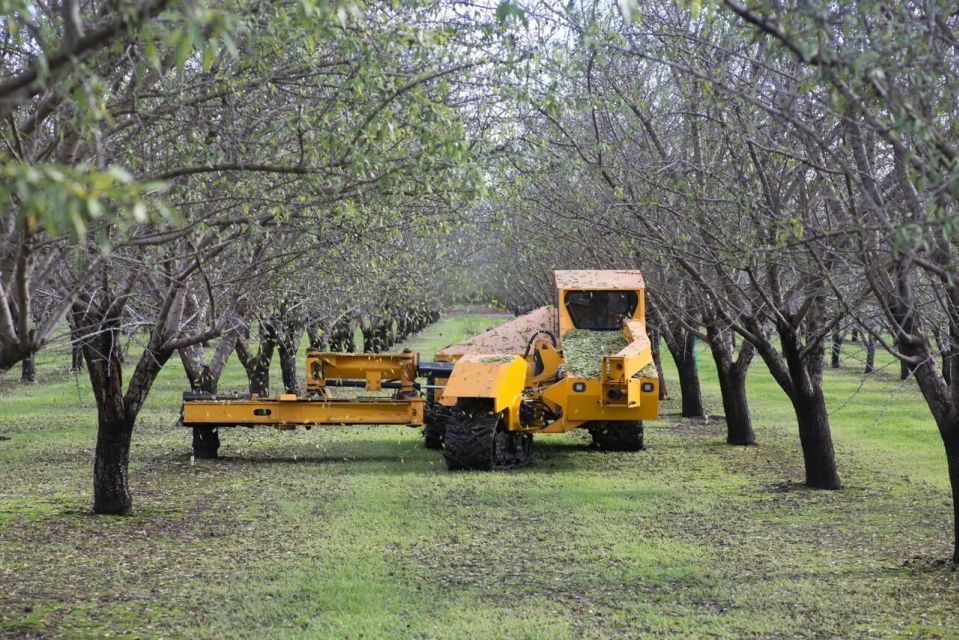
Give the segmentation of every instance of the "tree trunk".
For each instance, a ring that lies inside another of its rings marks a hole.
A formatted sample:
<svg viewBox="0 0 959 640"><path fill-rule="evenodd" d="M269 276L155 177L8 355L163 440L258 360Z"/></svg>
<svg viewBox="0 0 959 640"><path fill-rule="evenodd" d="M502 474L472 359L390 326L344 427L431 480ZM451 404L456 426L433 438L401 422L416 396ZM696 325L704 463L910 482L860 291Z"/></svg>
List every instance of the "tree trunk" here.
<svg viewBox="0 0 959 640"><path fill-rule="evenodd" d="M727 443L733 445L754 445L756 440L752 425L745 384L746 380L745 371L741 371L730 358L719 355L714 351L713 356L716 363L727 429Z"/></svg>
<svg viewBox="0 0 959 640"><path fill-rule="evenodd" d="M328 348L327 339L325 333L320 325L317 324L307 325L307 332L309 343L309 347L311 350L324 351Z"/></svg>
<svg viewBox="0 0 959 640"><path fill-rule="evenodd" d="M651 352L653 360L659 379L659 384L658 397L660 401L665 400L669 397L661 359L661 350L660 335L658 329L651 329L649 335L651 346Z"/></svg>
<svg viewBox="0 0 959 640"><path fill-rule="evenodd" d="M821 386L815 385L813 389L798 393L792 402L797 416L805 469L807 486L819 489L840 489L842 485L838 473L827 412Z"/></svg>
<svg viewBox="0 0 959 640"><path fill-rule="evenodd" d="M219 458L218 453L220 442L218 435L218 429L207 427L193 427L193 453L194 459L215 459Z"/></svg>
<svg viewBox="0 0 959 640"><path fill-rule="evenodd" d="M353 323L348 319L342 319L333 324L330 335L329 347L332 352L347 352L351 353L355 352L354 329Z"/></svg>
<svg viewBox="0 0 959 640"><path fill-rule="evenodd" d="M128 471L130 447L133 428L133 423L121 417L111 415L100 408L98 419L98 430L95 454L94 481L94 500L93 511L97 514L127 515L132 511L132 500L128 486Z"/></svg>
<svg viewBox="0 0 959 640"><path fill-rule="evenodd" d="M947 429L941 430L946 451L949 476L950 480L954 522L954 544L952 560L954 564L959 564L959 419L955 419Z"/></svg>
<svg viewBox="0 0 959 640"><path fill-rule="evenodd" d="M698 369L695 357L695 335L689 332L682 331L678 341L672 340L667 340L667 345L676 363L678 372L681 392L681 417L702 417L705 413L703 405Z"/></svg>
<svg viewBox="0 0 959 640"><path fill-rule="evenodd" d="M384 350L387 350L400 341L399 333L397 325L396 313L392 313L387 316L385 324L385 340L386 344Z"/></svg>
<svg viewBox="0 0 959 640"><path fill-rule="evenodd" d="M94 464L94 497L93 512L99 514L127 515L132 510L132 502L127 481L130 445L136 413L129 414L126 410L119 342L118 313L111 315L99 313L100 309L84 309L77 312L76 326L85 328L90 334L80 342L84 350L84 358L97 407L98 426Z"/></svg>
<svg viewBox="0 0 959 640"><path fill-rule="evenodd" d="M32 384L37 382L35 360L35 354L30 352L21 362L21 375L20 382L26 384Z"/></svg>
<svg viewBox="0 0 959 640"><path fill-rule="evenodd" d="M904 361L902 359L900 362L900 380L906 380L914 373L914 368Z"/></svg>
<svg viewBox="0 0 959 640"><path fill-rule="evenodd" d="M258 356L253 366L247 369L249 394L261 397L268 397L270 385L270 360L262 356Z"/></svg>
<svg viewBox="0 0 959 640"><path fill-rule="evenodd" d="M230 356L234 351L238 351L237 343L240 338L240 329L235 329L222 336L208 364L205 362L203 348L199 345L192 345L179 350L180 357L193 391L216 394L219 381L226 367Z"/></svg>
<svg viewBox="0 0 959 640"><path fill-rule="evenodd" d="M866 360L864 373L875 373L875 367L876 341L872 335L866 335L865 339L866 353Z"/></svg>
<svg viewBox="0 0 959 640"><path fill-rule="evenodd" d="M273 354L278 342L275 328L268 321L261 321L259 327L259 344L256 354L251 352L248 345L243 337L237 336L235 350L240 361L247 373L249 393L260 397L268 397L270 384L270 368Z"/></svg>
<svg viewBox="0 0 959 640"><path fill-rule="evenodd" d="M755 445L755 436L752 426L745 385L747 372L755 351L752 345L748 343L743 345L738 359L734 359L735 349L734 334L723 328L722 321L717 318L708 318L706 322L708 344L716 365L727 427L727 443L733 445Z"/></svg>
<svg viewBox="0 0 959 640"><path fill-rule="evenodd" d="M71 372L76 373L80 372L83 368L83 336L76 323L77 322L72 315L68 315L68 322L70 329L71 361Z"/></svg>
<svg viewBox="0 0 959 640"><path fill-rule="evenodd" d="M301 336L294 339L281 340L278 345L281 374L285 392L289 393L293 393L297 392L298 386L298 380L296 358L297 352L301 338Z"/></svg>
<svg viewBox="0 0 959 640"><path fill-rule="evenodd" d="M941 356L942 364L941 368L944 379L947 385L951 384L951 362L953 358L957 357L957 350L950 336L949 327L944 326L939 329L936 339Z"/></svg>
<svg viewBox="0 0 959 640"><path fill-rule="evenodd" d="M143 352L131 377L127 390L123 391L122 366L118 357L117 333L111 320L100 322L100 335L85 344L85 359L98 410L98 428L94 472L94 513L124 515L131 511L132 505L127 479L131 438L137 416L157 375L172 354L168 351L158 351L155 343L159 341L158 335L151 336L151 342Z"/></svg>
<svg viewBox="0 0 959 640"><path fill-rule="evenodd" d="M797 334L792 328L780 326L779 331L781 344L791 382L789 393L797 418L801 446L803 454L807 486L819 489L840 489L842 485L837 468L829 421L822 389L822 374L824 351L822 344L805 354Z"/></svg>
<svg viewBox="0 0 959 640"><path fill-rule="evenodd" d="M363 347L364 352L369 353L380 353L386 350L391 346L390 339L390 327L386 321L380 318L375 319L371 319L368 324L364 324L361 328L364 342Z"/></svg>
<svg viewBox="0 0 959 640"><path fill-rule="evenodd" d="M903 323L905 336L912 336L913 340L900 339L897 344L904 355L915 358L922 363L913 369L918 385L936 422L946 453L953 505L953 520L954 535L953 562L959 563L959 392L959 385L947 385L943 372L938 369L934 351L926 337L919 322L912 321L911 323Z"/></svg>
<svg viewBox="0 0 959 640"><path fill-rule="evenodd" d="M71 366L71 371L75 373L81 371L83 367L83 354L82 347L74 343L71 349L72 353Z"/></svg>
<svg viewBox="0 0 959 640"><path fill-rule="evenodd" d="M841 356L841 351L843 340L843 335L842 331L838 329L832 332L831 364L831 368L840 368Z"/></svg>
<svg viewBox="0 0 959 640"><path fill-rule="evenodd" d="M368 325L364 324L361 327L361 333L363 337L363 353L372 353L374 349L374 345L373 328L372 324Z"/></svg>

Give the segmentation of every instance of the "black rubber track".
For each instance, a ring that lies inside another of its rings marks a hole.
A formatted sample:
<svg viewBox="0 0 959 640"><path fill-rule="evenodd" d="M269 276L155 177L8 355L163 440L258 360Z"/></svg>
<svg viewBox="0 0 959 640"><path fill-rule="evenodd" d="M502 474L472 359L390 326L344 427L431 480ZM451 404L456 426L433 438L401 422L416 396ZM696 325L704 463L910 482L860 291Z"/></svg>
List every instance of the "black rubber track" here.
<svg viewBox="0 0 959 640"><path fill-rule="evenodd" d="M494 453L493 448L494 436L501 417L497 414L478 411L473 415L456 406L450 411L444 442L444 456L449 470L489 470L493 469Z"/></svg>
<svg viewBox="0 0 959 640"><path fill-rule="evenodd" d="M217 428L208 427L193 427L193 457L196 459L214 459L218 458L218 451L220 444Z"/></svg>
<svg viewBox="0 0 959 640"><path fill-rule="evenodd" d="M423 430L424 444L426 448L435 450L442 449L445 437L449 415L449 410L448 408L437 405L428 408L425 417Z"/></svg>
<svg viewBox="0 0 959 640"><path fill-rule="evenodd" d="M498 429L494 437L494 469L507 469L523 467L530 464L532 455L532 434L502 429Z"/></svg>
<svg viewBox="0 0 959 640"><path fill-rule="evenodd" d="M529 465L531 458L532 435L526 433L506 431L501 424L501 415L480 410L470 413L456 406L449 414L444 442L444 456L449 470L479 470L508 469Z"/></svg>
<svg viewBox="0 0 959 640"><path fill-rule="evenodd" d="M638 451L644 449L644 429L642 421L598 421L589 424L588 429L592 437L592 443L595 448L608 451Z"/></svg>

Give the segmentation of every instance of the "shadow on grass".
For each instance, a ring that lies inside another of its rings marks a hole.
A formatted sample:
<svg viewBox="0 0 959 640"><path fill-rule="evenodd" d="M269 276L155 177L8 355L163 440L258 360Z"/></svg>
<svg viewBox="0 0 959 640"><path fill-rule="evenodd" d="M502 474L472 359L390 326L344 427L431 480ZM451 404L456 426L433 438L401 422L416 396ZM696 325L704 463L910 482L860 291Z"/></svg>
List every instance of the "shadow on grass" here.
<svg viewBox="0 0 959 640"><path fill-rule="evenodd" d="M194 460L194 466L239 468L246 465L259 467L297 465L332 466L348 464L394 464L386 469L379 467L370 471L379 474L384 472L407 473L420 469L428 472L430 461L446 472L442 451L427 449L421 445L411 448L411 443L395 443L369 439L352 439L347 442L341 440L334 443L326 443L322 452L316 452L312 446L300 453L294 448L275 449L266 447L257 450L247 449L248 453L232 451L212 460ZM566 470L573 471L584 466L584 455L601 457L609 455L646 455L642 452L627 454L601 451L593 448L588 440L574 441L545 436L534 441L532 464L528 467L499 471L495 473L523 473L545 467L555 470ZM172 456L166 455L157 456L151 462L161 464L190 464L191 456L187 451Z"/></svg>
<svg viewBox="0 0 959 640"><path fill-rule="evenodd" d="M823 491L809 486L803 482L797 481L788 481L765 485L760 485L761 490L771 493L793 493L816 492Z"/></svg>
<svg viewBox="0 0 959 640"><path fill-rule="evenodd" d="M590 441L585 438L580 440L562 439L546 436L534 440L532 466L528 468L532 470L548 468L552 471L575 472L579 470L594 469L597 464L602 464L609 457L621 458L626 457L634 457L638 459L649 454L645 450L633 452L620 452L606 451L593 447Z"/></svg>
<svg viewBox="0 0 959 640"><path fill-rule="evenodd" d="M232 456L222 456L215 460L209 460L197 461L196 464L253 465L331 465L349 463L388 463L410 460L409 456L403 456L398 453L394 455L375 454L365 455L355 455L351 454L337 455L302 455L296 454L280 456L268 456L260 455L244 456L240 455Z"/></svg>

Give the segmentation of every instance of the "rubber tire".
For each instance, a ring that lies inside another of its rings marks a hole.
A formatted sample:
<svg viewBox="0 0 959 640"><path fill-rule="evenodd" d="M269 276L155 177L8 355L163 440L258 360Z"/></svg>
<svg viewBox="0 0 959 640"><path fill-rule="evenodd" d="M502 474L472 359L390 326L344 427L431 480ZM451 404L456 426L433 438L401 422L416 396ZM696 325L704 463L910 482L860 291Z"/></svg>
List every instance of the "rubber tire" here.
<svg viewBox="0 0 959 640"><path fill-rule="evenodd" d="M499 428L494 436L494 469L501 470L519 468L527 466L531 463L532 455L532 434L518 431L509 431Z"/></svg>
<svg viewBox="0 0 959 640"><path fill-rule="evenodd" d="M428 449L438 450L443 449L446 432L446 422L441 417L428 415L425 420L423 430L424 445Z"/></svg>
<svg viewBox="0 0 959 640"><path fill-rule="evenodd" d="M590 423L587 427L592 437L592 447L606 451L639 451L644 449L644 429L642 421L598 421Z"/></svg>
<svg viewBox="0 0 959 640"><path fill-rule="evenodd" d="M500 421L500 415L478 411L473 415L456 406L450 413L444 440L444 456L448 470L492 470L494 463L494 437Z"/></svg>
<svg viewBox="0 0 959 640"><path fill-rule="evenodd" d="M193 455L194 459L217 459L220 443L217 429L208 427L193 427Z"/></svg>

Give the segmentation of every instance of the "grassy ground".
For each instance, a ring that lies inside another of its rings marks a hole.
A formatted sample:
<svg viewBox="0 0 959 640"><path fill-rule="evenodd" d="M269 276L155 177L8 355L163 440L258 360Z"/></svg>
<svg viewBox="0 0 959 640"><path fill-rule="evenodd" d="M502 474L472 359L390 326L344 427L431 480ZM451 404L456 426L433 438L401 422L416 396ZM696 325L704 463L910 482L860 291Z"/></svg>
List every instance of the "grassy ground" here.
<svg viewBox="0 0 959 640"><path fill-rule="evenodd" d="M944 458L937 434L912 382L898 382L895 366L864 378L852 344L841 370L827 372L826 387L845 490L827 493L803 489L797 437L788 404L759 361L753 368L749 391L761 446L736 449L723 444L723 420L682 421L675 400L662 406L662 419L648 426L647 451L631 454L593 453L579 434L536 438L534 467L510 473L446 473L439 453L422 448L417 431L403 427L336 428L291 432L237 430L224 433L221 461L191 464L188 432L172 429L184 378L175 361L164 371L138 425L130 470L136 515L122 518L88 516L95 417L87 381L68 373L69 355L50 351L40 358L41 385L20 387L10 375L0 383L0 634L13 637L368 638L819 637L958 637L959 579L942 560L950 553L951 526ZM501 320L494 317L446 317L408 345L426 354ZM721 413L711 361L701 360L707 406ZM243 371L233 362L221 388L243 388ZM666 382L679 393L672 368Z"/></svg>

